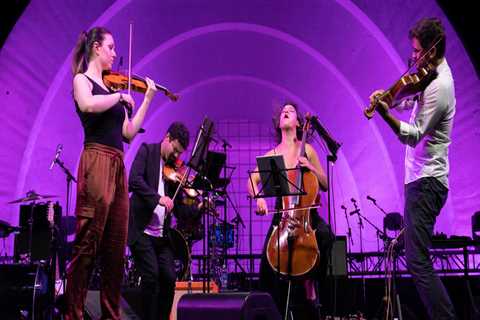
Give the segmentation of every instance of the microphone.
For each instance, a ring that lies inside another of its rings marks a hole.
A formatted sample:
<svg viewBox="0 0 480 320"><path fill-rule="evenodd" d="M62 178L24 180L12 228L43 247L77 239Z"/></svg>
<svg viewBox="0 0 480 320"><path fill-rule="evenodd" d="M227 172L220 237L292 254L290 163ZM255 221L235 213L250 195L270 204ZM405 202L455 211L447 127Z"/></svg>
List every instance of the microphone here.
<svg viewBox="0 0 480 320"><path fill-rule="evenodd" d="M337 157L337 152L341 145L341 144L337 142L321 124L317 116L312 116L311 119L311 123L313 127L326 143L329 150L333 157L333 161L336 161Z"/></svg>
<svg viewBox="0 0 480 320"><path fill-rule="evenodd" d="M358 214L360 211L360 209L356 209L356 210L349 212L350 217L351 216L355 214Z"/></svg>
<svg viewBox="0 0 480 320"><path fill-rule="evenodd" d="M56 150L55 156L50 165L49 170L52 170L54 166L57 162L58 158L59 158L61 153L63 149L63 145L62 144L58 144Z"/></svg>
<svg viewBox="0 0 480 320"><path fill-rule="evenodd" d="M376 199L375 199L370 196L368 194L366 198L371 201L375 204L376 204Z"/></svg>
<svg viewBox="0 0 480 320"><path fill-rule="evenodd" d="M360 211L360 210L357 205L357 202L352 196L351 201L354 204L355 210L350 212L349 214L350 216L354 214L358 214Z"/></svg>

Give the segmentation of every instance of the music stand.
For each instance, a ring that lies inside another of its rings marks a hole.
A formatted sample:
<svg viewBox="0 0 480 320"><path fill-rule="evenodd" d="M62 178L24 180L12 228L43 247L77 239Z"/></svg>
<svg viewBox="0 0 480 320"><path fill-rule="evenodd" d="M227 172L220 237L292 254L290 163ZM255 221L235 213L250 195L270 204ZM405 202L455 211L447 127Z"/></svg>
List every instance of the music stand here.
<svg viewBox="0 0 480 320"><path fill-rule="evenodd" d="M206 117L205 117L199 130L197 134L197 138L192 152L191 158L187 165L191 168L198 172L202 171L205 164L209 145L212 139L211 134L212 136L214 125L212 121Z"/></svg>
<svg viewBox="0 0 480 320"><path fill-rule="evenodd" d="M270 156L260 156L256 157L257 164L259 171L249 171L249 175L250 181L253 187L253 182L251 178L251 173L257 173L260 175L262 186L254 198L281 197L286 196L295 196L306 195L305 191L301 190L293 183L289 181L287 172L294 170L302 170L299 168L286 169L284 159L282 155L272 155Z"/></svg>
<svg viewBox="0 0 480 320"><path fill-rule="evenodd" d="M207 200L207 205L205 209L207 213L206 218L204 214L204 225L206 225L207 235L203 241L203 253L204 257L203 270L204 275L203 280L203 292L210 293L210 254L209 256L210 246L209 241L206 240L210 238L209 218L210 216L210 200L209 202L210 193L213 189L213 185L212 181L218 180L221 169L226 158L225 154L223 154L223 164L217 169L217 164L222 157L221 155L212 155L212 152L208 150L209 144L213 139L211 136L213 132L214 125L212 121L206 117L205 117L197 134L197 138L192 153L191 158L187 165L189 170L193 169L198 172L195 178L191 185L192 188L198 190L203 190ZM205 279L205 272L207 275L207 279Z"/></svg>
<svg viewBox="0 0 480 320"><path fill-rule="evenodd" d="M206 154L204 163L201 165L201 169L196 176L192 183L192 188L199 190L207 191L211 191L216 189L219 187L226 188L227 183L220 178L220 174L222 169L225 165L226 159L226 154L218 152L211 151L207 151Z"/></svg>
<svg viewBox="0 0 480 320"><path fill-rule="evenodd" d="M301 168L296 168L286 169L283 155L272 155L270 156L260 156L256 157L258 171L249 171L250 182L252 185L252 190L256 190L253 188L252 173L259 173L262 185L262 186L254 197L255 199L259 198L276 197L276 213L280 213L282 203L281 199L285 196L299 196L306 195L306 192L288 179L288 171L297 170L300 175L301 171ZM290 239L288 239L287 262L288 260L287 274L288 284L287 299L285 313L285 319L288 319L288 315L290 306L291 276L290 277L291 263L291 254ZM281 278L280 249L280 236L277 236L277 280L280 285ZM281 219L280 219L277 225L276 233L280 233L279 226L280 228ZM279 284L277 288L281 288ZM303 185L303 181L300 185Z"/></svg>

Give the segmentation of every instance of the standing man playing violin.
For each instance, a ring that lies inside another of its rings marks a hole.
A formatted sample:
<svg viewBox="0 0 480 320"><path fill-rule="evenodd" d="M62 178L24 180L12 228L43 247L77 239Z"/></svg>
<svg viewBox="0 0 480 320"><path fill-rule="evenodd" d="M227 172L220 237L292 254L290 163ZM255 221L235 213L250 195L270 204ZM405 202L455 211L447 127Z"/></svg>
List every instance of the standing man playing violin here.
<svg viewBox="0 0 480 320"><path fill-rule="evenodd" d="M101 27L95 27L89 31L81 33L74 51L72 69L74 75L73 84L73 96L77 112L84 130L84 145L77 174L78 180L76 208L76 232L72 258L67 270L67 284L66 295L67 307L65 319L83 319L84 306L89 280L97 254L101 255L101 293L100 297L103 319L120 319L119 311L120 291L124 270L124 257L127 237L128 217L128 195L125 170L123 159L123 139L132 140L140 129L149 106L156 92L153 81L147 79L148 88L142 104L132 119L128 119L125 103L132 107L136 104L130 95L109 90L102 80L102 73L111 69L114 60L116 56L114 39L111 32Z"/></svg>
<svg viewBox="0 0 480 320"><path fill-rule="evenodd" d="M420 94L420 97L412 112L409 123L399 120L389 112L390 105L376 98L384 92L378 89L370 97L371 103L377 103L377 109L382 117L406 147L405 168L405 249L407 265L411 273L418 292L428 312L430 318L435 320L456 318L453 306L444 286L434 271L429 252L435 221L447 199L449 166L448 161L448 150L456 105L453 77L444 55L446 45L444 28L438 19L421 19L410 31L409 36L412 46L412 56L417 68L425 66L430 63L435 67L437 75ZM439 42L428 52L427 52L437 41Z"/></svg>
<svg viewBox="0 0 480 320"><path fill-rule="evenodd" d="M269 151L264 155L283 155L286 168L294 168L298 165L313 172L318 181L320 190L326 191L328 184L326 175L321 166L317 153L309 143L305 145L306 157L299 156L303 131L303 120L295 104L289 102L284 104L280 112L274 119L274 128L276 133L278 145L273 149ZM323 219L318 214L317 209L310 209L312 227L315 231L320 252L320 270L315 270L314 275L305 281L295 281L292 296L295 300L290 302L297 306L294 318L318 318L315 302L318 294L317 281L312 281L322 277L326 274L328 253L333 241L333 235ZM282 214L277 212L272 219L272 223L267 233L260 266L260 289L271 294L281 314L285 312L287 294L285 281L280 282L267 261L266 252L268 242L275 226L279 224ZM261 181L259 173L254 173L247 185L250 196L258 194L259 186ZM257 214L264 215L270 211L264 198L257 198ZM277 199L276 209L281 209L281 204L277 203L283 199ZM303 313L296 316L299 311Z"/></svg>
<svg viewBox="0 0 480 320"><path fill-rule="evenodd" d="M174 122L169 127L166 134L161 143L153 144L141 144L131 168L129 179L129 190L133 193L130 200L131 206L130 211L128 243L141 279L141 286L143 306L143 312L142 319L154 320L163 319L168 319L173 302L176 276L174 265L174 258L172 246L168 238L172 211L180 206L178 197L172 200L176 190L176 186L166 180L164 173L166 167L172 167L189 144L189 132L185 125L179 122Z"/></svg>

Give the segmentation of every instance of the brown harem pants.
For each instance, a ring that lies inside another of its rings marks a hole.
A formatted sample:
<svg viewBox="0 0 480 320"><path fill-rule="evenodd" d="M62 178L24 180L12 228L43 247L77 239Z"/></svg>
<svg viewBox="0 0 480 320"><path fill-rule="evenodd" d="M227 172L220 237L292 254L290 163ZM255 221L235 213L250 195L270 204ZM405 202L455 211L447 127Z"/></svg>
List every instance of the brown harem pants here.
<svg viewBox="0 0 480 320"><path fill-rule="evenodd" d="M128 212L129 208L127 184L123 159L123 152L117 149L100 144L92 143L86 143L82 153L79 166L78 176L76 212L76 233L72 258L67 270L67 287L66 292L67 312L65 316L65 320L76 319L83 320L84 306L90 277L97 254L101 257L100 264L102 272L100 300L102 312L102 319L120 319L119 310L120 292L124 269L124 258L128 228Z"/></svg>

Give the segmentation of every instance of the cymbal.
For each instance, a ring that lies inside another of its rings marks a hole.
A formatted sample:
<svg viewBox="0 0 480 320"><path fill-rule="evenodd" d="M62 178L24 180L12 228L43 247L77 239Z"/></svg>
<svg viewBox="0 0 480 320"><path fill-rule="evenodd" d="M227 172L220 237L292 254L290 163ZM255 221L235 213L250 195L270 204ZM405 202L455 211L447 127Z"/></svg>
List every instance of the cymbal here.
<svg viewBox="0 0 480 320"><path fill-rule="evenodd" d="M15 232L21 231L22 229L21 227L11 226L8 222L1 220L0 221L0 238L4 238L8 236L10 233Z"/></svg>
<svg viewBox="0 0 480 320"><path fill-rule="evenodd" d="M59 197L56 195L42 195L38 194L34 191L29 191L28 193L27 191L26 197L20 198L6 203L8 204L12 204L29 202L47 199Z"/></svg>

